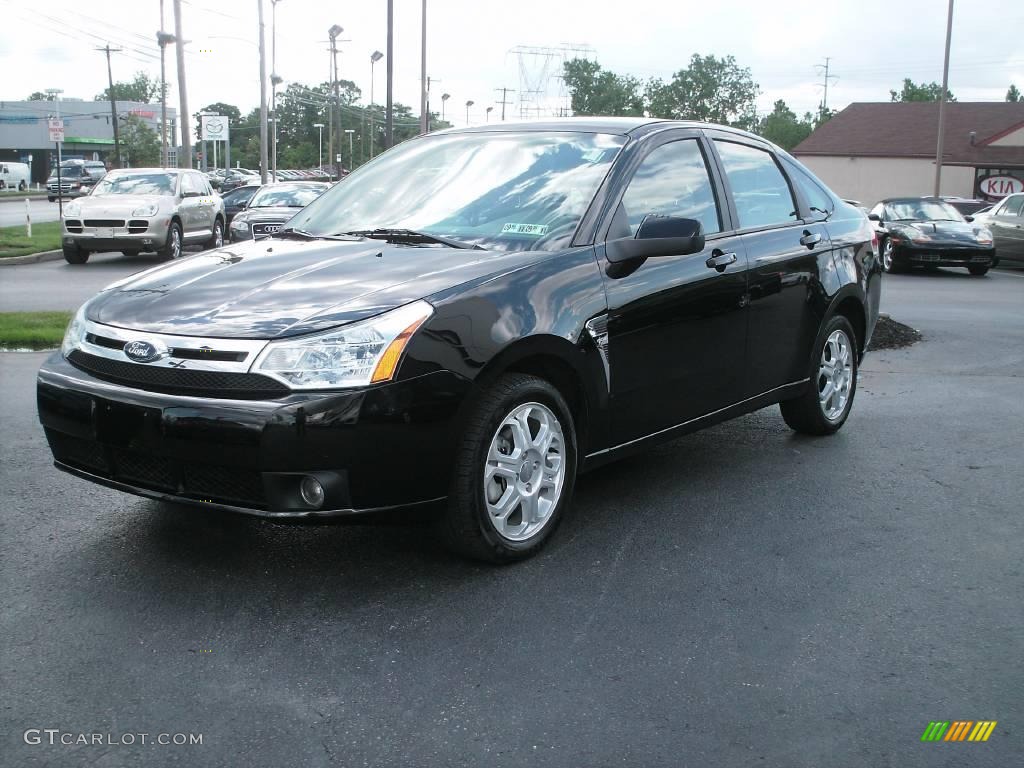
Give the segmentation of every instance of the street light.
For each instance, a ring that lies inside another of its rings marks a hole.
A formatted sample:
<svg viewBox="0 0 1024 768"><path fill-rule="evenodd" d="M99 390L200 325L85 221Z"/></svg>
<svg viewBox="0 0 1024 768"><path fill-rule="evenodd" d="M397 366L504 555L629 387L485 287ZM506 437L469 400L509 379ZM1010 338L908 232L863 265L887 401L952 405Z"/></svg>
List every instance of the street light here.
<svg viewBox="0 0 1024 768"><path fill-rule="evenodd" d="M322 171L323 167L322 156L322 131L325 126L321 123L316 123L312 126L318 129L319 137L318 164L318 170Z"/></svg>
<svg viewBox="0 0 1024 768"><path fill-rule="evenodd" d="M445 119L445 105L446 101L450 98L450 93L443 93L441 97L442 103L442 111L441 120L444 121Z"/></svg>
<svg viewBox="0 0 1024 768"><path fill-rule="evenodd" d="M374 103L374 84L375 80L374 73L374 66L376 62L383 58L383 53L378 50L374 50L370 55L371 71L370 111L370 157L373 158L374 154L374 114L373 109Z"/></svg>
<svg viewBox="0 0 1024 768"><path fill-rule="evenodd" d="M489 116L492 111L493 111L494 107L492 106L488 106L485 111L486 117L486 122L489 122Z"/></svg>
<svg viewBox="0 0 1024 768"><path fill-rule="evenodd" d="M469 124L469 111L470 107L476 103L472 100L467 100L465 104L466 108L466 121L467 127Z"/></svg>

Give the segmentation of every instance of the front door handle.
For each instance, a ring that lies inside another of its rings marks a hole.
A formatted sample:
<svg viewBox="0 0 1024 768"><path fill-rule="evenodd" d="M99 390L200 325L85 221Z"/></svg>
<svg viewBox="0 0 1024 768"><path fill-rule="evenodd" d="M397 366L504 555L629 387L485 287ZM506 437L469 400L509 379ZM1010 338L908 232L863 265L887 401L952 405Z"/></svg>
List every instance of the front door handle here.
<svg viewBox="0 0 1024 768"><path fill-rule="evenodd" d="M817 233L812 233L808 230L804 230L803 234L799 241L801 244L811 249L821 241L821 235Z"/></svg>
<svg viewBox="0 0 1024 768"><path fill-rule="evenodd" d="M723 252L719 249L715 249L710 257L706 260L706 267L716 269L720 272L724 271L727 266L737 261L737 256L735 252Z"/></svg>

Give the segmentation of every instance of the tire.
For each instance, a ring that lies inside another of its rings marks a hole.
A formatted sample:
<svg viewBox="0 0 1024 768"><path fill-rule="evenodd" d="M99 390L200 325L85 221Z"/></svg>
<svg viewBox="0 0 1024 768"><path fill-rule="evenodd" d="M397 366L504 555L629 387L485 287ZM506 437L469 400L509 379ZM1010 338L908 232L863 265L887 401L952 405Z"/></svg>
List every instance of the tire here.
<svg viewBox="0 0 1024 768"><path fill-rule="evenodd" d="M843 426L851 410L856 392L858 367L857 340L853 327L845 316L837 315L824 324L815 343L809 372L811 384L803 395L780 403L780 409L786 424L799 433L811 435L827 435L835 433ZM829 359L841 361L840 372L831 378L827 372ZM824 403L821 398L822 391L831 384L834 392ZM840 385L836 394L836 383ZM845 356L841 350L845 346ZM844 389L846 397L842 399Z"/></svg>
<svg viewBox="0 0 1024 768"><path fill-rule="evenodd" d="M56 197L52 196L48 196L48 202L52 202L51 203L56 201Z"/></svg>
<svg viewBox="0 0 1024 768"><path fill-rule="evenodd" d="M214 249L222 247L224 244L224 225L221 218L217 217L215 221L213 232L211 237L204 245L204 249Z"/></svg>
<svg viewBox="0 0 1024 768"><path fill-rule="evenodd" d="M447 507L437 523L437 532L443 544L458 555L493 563L510 563L535 555L551 538L572 498L577 466L577 441L572 413L562 395L546 380L527 374L506 374L482 391L471 403L455 459ZM554 437L546 440L540 436L546 420L547 434ZM505 462L491 457L508 456ZM530 508L536 517L528 517Z"/></svg>
<svg viewBox="0 0 1024 768"><path fill-rule="evenodd" d="M172 221L169 226L167 240L164 246L157 250L158 261L167 261L180 258L182 251L182 232L180 224Z"/></svg>
<svg viewBox="0 0 1024 768"><path fill-rule="evenodd" d="M899 273L904 271L902 264L896 259L894 247L890 238L886 238L881 248L882 254L881 258L882 262L883 271L887 273Z"/></svg>
<svg viewBox="0 0 1024 768"><path fill-rule="evenodd" d="M18 188L19 191L26 191L27 189L27 182L23 181L19 183Z"/></svg>
<svg viewBox="0 0 1024 768"><path fill-rule="evenodd" d="M90 254L76 245L69 245L65 244L62 248L65 261L70 264L81 265L87 262Z"/></svg>
<svg viewBox="0 0 1024 768"><path fill-rule="evenodd" d="M968 267L969 273L974 276L982 276L986 274L989 270L991 266L972 266L974 265Z"/></svg>

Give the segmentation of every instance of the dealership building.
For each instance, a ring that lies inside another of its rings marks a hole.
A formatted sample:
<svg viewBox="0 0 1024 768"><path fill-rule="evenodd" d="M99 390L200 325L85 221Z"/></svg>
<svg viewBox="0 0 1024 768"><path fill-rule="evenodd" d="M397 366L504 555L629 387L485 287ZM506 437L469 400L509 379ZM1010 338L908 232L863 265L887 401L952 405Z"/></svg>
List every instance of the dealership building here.
<svg viewBox="0 0 1024 768"><path fill-rule="evenodd" d="M795 155L843 198L857 200L869 206L886 197L928 195L934 192L934 182L939 106L937 102L912 102L904 103L853 103L822 125L792 151ZM992 202L1014 191L1024 191L1024 103L990 102L954 102L945 104L941 194L984 199Z"/></svg>
<svg viewBox="0 0 1024 768"><path fill-rule="evenodd" d="M2 101L0 105L0 161L23 162L31 164L31 183L45 183L51 169L57 162L56 146L49 140L48 119L56 116L57 104L51 101ZM65 137L61 153L64 158L108 161L112 159L114 144L110 102L62 99L59 106L60 116L63 120ZM140 118L146 126L159 135L160 123L160 104L118 101L116 107L119 117L130 115ZM173 127L176 116L176 111L168 106L167 111L169 135L173 136ZM171 165L175 163L173 145L169 149Z"/></svg>

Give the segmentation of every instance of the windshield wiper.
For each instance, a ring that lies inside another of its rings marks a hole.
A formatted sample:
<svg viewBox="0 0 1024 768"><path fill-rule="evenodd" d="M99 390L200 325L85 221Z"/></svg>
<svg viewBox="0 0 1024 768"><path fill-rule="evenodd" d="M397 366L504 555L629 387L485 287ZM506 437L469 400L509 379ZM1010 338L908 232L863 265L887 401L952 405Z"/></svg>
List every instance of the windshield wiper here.
<svg viewBox="0 0 1024 768"><path fill-rule="evenodd" d="M396 243L432 243L445 245L452 248L463 249L474 249L485 250L479 245L464 242L424 232L401 228L379 228L370 230L357 230L345 232L340 234L378 239Z"/></svg>
<svg viewBox="0 0 1024 768"><path fill-rule="evenodd" d="M292 227L286 227L273 234L278 237L294 237L311 240L319 239L322 237L304 230Z"/></svg>

